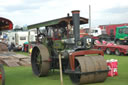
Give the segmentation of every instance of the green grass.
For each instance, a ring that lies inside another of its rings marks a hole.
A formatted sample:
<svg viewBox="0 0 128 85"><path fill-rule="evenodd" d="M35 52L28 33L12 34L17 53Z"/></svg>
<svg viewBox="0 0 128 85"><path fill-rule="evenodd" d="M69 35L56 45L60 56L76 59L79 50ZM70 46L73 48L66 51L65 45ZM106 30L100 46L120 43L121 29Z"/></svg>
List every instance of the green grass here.
<svg viewBox="0 0 128 85"><path fill-rule="evenodd" d="M15 52L16 54L20 54L24 55L29 56L29 53L27 52L18 51L20 52Z"/></svg>
<svg viewBox="0 0 128 85"><path fill-rule="evenodd" d="M47 77L43 77L39 78L35 76L32 72L32 71L31 67L6 67L5 65L6 81L6 85L60 85L59 71L57 71L54 73L50 72L50 73ZM119 75L115 77L108 77L106 81L101 83L87 84L85 85L128 85L128 56L121 56L109 55L105 55L105 59L118 59L118 71ZM64 75L64 85L73 85L68 76L69 75Z"/></svg>

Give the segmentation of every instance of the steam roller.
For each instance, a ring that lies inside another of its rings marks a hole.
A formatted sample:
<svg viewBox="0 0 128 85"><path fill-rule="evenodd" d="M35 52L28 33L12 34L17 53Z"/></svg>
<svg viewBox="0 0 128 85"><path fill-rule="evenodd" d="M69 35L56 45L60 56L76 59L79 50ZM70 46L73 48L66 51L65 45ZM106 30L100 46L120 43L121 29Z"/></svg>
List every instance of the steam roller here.
<svg viewBox="0 0 128 85"><path fill-rule="evenodd" d="M106 61L105 61L103 56L102 55L98 55L90 56L86 54L88 54L87 52L98 53L94 51L96 50L88 50L88 51L86 50L84 54L86 55L81 54L78 56L77 54L77 57L74 57L74 70L73 67L73 58L66 59L62 59L62 66L64 67L68 67L63 70L65 70L64 72L68 74L72 82L76 84L83 84L92 83L101 82L105 81L107 77L108 69L106 63ZM43 76L47 76L51 68L52 69L59 69L57 65L58 64L58 60L59 59L55 60L56 62L56 63L53 61L54 59L50 60L49 55L48 49L44 46L40 46L38 47L34 47L32 57L31 59L33 71L34 73L35 74L40 77ZM68 62L67 64L63 62L66 62L68 60L70 61L70 65ZM52 67L54 62L54 64L56 64L56 67ZM79 52L78 50L77 52Z"/></svg>
<svg viewBox="0 0 128 85"><path fill-rule="evenodd" d="M37 40L35 44L30 43L30 44L33 48L32 47L31 59L32 69L34 74L39 77L43 76L47 76L50 70L55 69L59 69L59 54L61 54L62 67L63 73L64 73L68 74L72 82L76 84L82 84L89 83L104 82L107 77L107 71L108 73L107 65L104 59L104 55L103 51L99 50L96 50L92 49L93 45L93 41L91 37L89 36L80 37L80 29L79 25L82 25L88 23L88 19L83 17L79 17L79 10L74 10L76 11L72 11L72 16L63 17L61 18L48 21L30 25L29 24L28 29L31 29L36 28L37 30ZM44 30L42 31L38 28L43 27L44 27Z"/></svg>

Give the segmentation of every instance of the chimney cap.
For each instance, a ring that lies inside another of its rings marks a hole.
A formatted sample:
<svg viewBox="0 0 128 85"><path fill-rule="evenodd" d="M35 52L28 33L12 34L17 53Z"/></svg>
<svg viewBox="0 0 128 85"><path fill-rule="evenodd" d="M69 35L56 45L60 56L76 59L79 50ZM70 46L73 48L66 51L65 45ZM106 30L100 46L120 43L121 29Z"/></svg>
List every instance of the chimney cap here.
<svg viewBox="0 0 128 85"><path fill-rule="evenodd" d="M72 13L74 14L75 13L79 13L81 11L79 10L73 10Z"/></svg>

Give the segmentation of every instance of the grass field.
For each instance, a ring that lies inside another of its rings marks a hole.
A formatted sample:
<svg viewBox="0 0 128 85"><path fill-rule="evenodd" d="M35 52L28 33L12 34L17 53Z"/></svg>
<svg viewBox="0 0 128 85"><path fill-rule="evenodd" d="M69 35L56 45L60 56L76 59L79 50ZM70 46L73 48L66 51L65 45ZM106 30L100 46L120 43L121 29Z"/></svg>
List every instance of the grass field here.
<svg viewBox="0 0 128 85"><path fill-rule="evenodd" d="M45 77L43 77L39 78L34 75L33 75L31 67L6 67L5 65L4 69L5 67L6 79L6 85L60 85L59 71L53 72L55 73L50 72L49 76ZM109 55L105 55L105 59L118 59L118 71L119 75L115 77L108 77L106 81L102 83L88 84L85 85L128 85L128 56L121 56ZM64 75L64 85L73 85L68 76L69 75Z"/></svg>
<svg viewBox="0 0 128 85"><path fill-rule="evenodd" d="M15 53L19 54L23 54L24 55L29 56L29 53L20 51Z"/></svg>

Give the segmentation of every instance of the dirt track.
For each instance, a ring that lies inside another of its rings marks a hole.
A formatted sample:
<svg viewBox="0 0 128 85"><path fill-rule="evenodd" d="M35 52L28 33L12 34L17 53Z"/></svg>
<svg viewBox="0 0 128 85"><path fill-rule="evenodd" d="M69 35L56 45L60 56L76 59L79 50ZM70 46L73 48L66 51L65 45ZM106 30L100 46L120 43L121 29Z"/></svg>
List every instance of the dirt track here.
<svg viewBox="0 0 128 85"><path fill-rule="evenodd" d="M31 65L30 60L30 56L20 55L22 54L17 54L13 52L4 52L0 53L0 63L1 63L10 67L21 66L30 66Z"/></svg>

